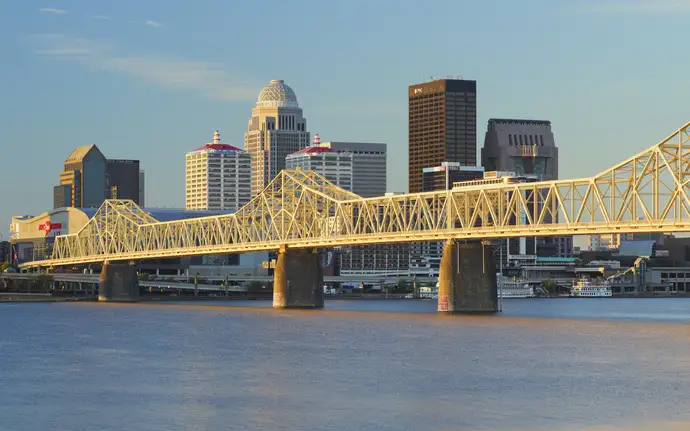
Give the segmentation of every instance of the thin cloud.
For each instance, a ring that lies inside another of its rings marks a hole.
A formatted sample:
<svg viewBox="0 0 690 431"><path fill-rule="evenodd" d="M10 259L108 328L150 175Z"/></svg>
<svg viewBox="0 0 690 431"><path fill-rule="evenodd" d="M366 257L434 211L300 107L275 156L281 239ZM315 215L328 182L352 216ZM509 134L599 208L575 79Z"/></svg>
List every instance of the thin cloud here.
<svg viewBox="0 0 690 431"><path fill-rule="evenodd" d="M43 9L39 9L39 12L46 13L57 14L59 15L68 13L67 12L67 11L62 9L50 8L41 8Z"/></svg>
<svg viewBox="0 0 690 431"><path fill-rule="evenodd" d="M97 20L110 20L111 18L111 17L103 15L94 15L90 18Z"/></svg>
<svg viewBox="0 0 690 431"><path fill-rule="evenodd" d="M249 85L244 81L232 78L231 74L215 63L178 58L147 56L117 55L111 46L86 39L76 38L58 34L35 36L41 48L36 52L41 55L74 61L86 67L108 72L126 75L163 88L194 91L208 98L220 100L233 100L250 101L255 99L257 87Z"/></svg>
<svg viewBox="0 0 690 431"><path fill-rule="evenodd" d="M585 11L601 13L621 13L625 12L632 13L667 13L690 12L690 0L625 0L621 1L609 1L592 4L584 7Z"/></svg>
<svg viewBox="0 0 690 431"><path fill-rule="evenodd" d="M151 20L147 20L145 23L145 25L158 28L163 26L163 23Z"/></svg>

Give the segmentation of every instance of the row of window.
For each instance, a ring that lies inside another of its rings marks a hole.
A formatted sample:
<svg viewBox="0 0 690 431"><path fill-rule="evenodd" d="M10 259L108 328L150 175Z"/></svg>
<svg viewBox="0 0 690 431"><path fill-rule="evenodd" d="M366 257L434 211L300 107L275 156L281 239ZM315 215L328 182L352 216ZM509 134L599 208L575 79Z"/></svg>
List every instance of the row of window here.
<svg viewBox="0 0 690 431"><path fill-rule="evenodd" d="M509 145L512 146L533 145L537 145L544 146L543 135L517 135L509 134Z"/></svg>

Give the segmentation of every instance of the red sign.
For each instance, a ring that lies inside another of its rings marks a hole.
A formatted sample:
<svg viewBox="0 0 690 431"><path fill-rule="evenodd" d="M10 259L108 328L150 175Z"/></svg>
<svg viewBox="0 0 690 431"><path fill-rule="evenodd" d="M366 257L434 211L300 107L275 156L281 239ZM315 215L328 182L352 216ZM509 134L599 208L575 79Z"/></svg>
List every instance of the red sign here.
<svg viewBox="0 0 690 431"><path fill-rule="evenodd" d="M62 225L61 223L51 223L50 221L46 221L46 222L39 225L38 230L41 231L45 231L45 235L48 236L48 235L51 231L61 229Z"/></svg>

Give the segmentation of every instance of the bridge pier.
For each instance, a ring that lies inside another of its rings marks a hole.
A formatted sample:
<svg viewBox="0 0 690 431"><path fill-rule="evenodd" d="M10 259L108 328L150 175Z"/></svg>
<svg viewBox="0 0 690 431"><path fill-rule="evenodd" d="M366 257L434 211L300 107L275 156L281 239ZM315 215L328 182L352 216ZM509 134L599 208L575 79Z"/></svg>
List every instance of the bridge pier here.
<svg viewBox="0 0 690 431"><path fill-rule="evenodd" d="M125 263L105 263L102 267L99 282L99 291L98 300L106 302L137 302L139 299L139 286L137 272L135 267Z"/></svg>
<svg viewBox="0 0 690 431"><path fill-rule="evenodd" d="M484 247L481 242L471 242L459 244L454 240L448 240L444 246L443 254L440 266L438 302L438 312L450 314L459 313L494 313L498 311L498 300L496 276L496 270L491 247Z"/></svg>
<svg viewBox="0 0 690 431"><path fill-rule="evenodd" d="M273 307L283 309L288 308L318 309L324 307L323 288L323 276L318 253L316 249L295 249L289 250L285 247L281 247L278 255L274 273L273 300Z"/></svg>

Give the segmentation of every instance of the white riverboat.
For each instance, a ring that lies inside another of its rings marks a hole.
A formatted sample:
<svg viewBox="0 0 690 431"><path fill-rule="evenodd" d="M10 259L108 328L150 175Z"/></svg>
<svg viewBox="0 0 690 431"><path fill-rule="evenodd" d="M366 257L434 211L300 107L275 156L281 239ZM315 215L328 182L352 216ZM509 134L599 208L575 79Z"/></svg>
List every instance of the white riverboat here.
<svg viewBox="0 0 690 431"><path fill-rule="evenodd" d="M581 279L576 282L571 289L570 297L612 297L612 290L608 282L595 282L585 279Z"/></svg>
<svg viewBox="0 0 690 431"><path fill-rule="evenodd" d="M499 285L498 288L498 296L503 299L518 298L531 298L535 296L533 287L528 284L520 280L513 280L504 278L498 280Z"/></svg>

